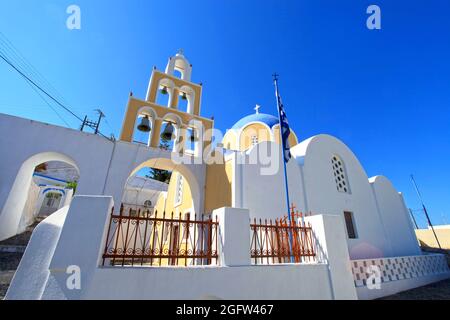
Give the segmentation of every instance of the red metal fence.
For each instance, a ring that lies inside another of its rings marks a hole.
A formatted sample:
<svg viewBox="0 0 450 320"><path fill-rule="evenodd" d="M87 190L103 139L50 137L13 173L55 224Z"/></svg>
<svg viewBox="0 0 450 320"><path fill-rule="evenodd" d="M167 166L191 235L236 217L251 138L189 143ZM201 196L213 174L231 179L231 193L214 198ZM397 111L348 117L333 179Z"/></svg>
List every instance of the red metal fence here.
<svg viewBox="0 0 450 320"><path fill-rule="evenodd" d="M256 218L250 225L252 238L251 243L251 257L254 264L266 264L311 262L316 261L316 254L314 248L314 240L311 226L302 222L293 220L290 224L282 218L276 219L274 224L271 220L264 220L264 222L260 219L258 224Z"/></svg>
<svg viewBox="0 0 450 320"><path fill-rule="evenodd" d="M135 215L125 214L122 206L119 214L115 215L112 211L105 246L102 265L117 266L153 266L172 265L185 266L217 264L218 259L217 238L218 220L206 219L202 215L200 220L191 220L190 214L185 214L182 220L181 215L175 218L172 212L169 216L164 212L158 216L157 211L150 217L147 211L144 215L140 212Z"/></svg>

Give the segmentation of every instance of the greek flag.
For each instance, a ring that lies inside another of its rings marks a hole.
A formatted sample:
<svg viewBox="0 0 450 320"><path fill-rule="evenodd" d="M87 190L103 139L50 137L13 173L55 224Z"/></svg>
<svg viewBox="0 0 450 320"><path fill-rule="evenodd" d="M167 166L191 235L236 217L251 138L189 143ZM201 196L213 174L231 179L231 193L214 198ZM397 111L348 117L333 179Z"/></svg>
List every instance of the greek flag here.
<svg viewBox="0 0 450 320"><path fill-rule="evenodd" d="M281 131L282 145L284 152L284 158L285 162L288 162L291 157L290 150L289 151L290 148L288 139L290 134L290 129L284 108L280 97L277 92L278 107L279 115L280 127Z"/></svg>

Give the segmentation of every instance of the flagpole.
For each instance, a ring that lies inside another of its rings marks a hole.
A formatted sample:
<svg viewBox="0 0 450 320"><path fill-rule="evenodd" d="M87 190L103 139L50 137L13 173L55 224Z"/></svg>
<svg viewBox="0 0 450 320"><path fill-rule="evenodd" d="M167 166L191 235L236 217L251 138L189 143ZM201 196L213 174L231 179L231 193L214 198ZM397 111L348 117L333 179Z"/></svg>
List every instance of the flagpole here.
<svg viewBox="0 0 450 320"><path fill-rule="evenodd" d="M279 120L279 125L280 139L282 147L281 153L283 161L284 173L285 188L286 194L287 213L289 224L289 232L290 259L292 263L294 262L293 255L293 244L292 229L291 231L292 224L290 210L290 204L288 186L287 167L286 169L285 151L286 147L285 142L283 138L282 127L282 122L280 110L281 110L280 99L278 87L278 75L275 73L273 77L276 93L278 114Z"/></svg>

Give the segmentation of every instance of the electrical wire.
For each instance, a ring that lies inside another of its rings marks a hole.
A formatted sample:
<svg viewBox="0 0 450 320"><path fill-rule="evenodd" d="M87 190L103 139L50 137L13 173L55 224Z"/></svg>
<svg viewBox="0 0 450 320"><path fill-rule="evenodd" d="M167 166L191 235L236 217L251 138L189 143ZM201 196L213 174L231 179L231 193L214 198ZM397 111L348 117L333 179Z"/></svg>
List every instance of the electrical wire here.
<svg viewBox="0 0 450 320"><path fill-rule="evenodd" d="M24 78L32 84L47 96L64 109L75 117L82 122L83 120L73 112L67 107L65 106L55 98L39 85L25 74L8 59L4 56L3 52L0 52L0 58L2 59L16 71Z"/></svg>
<svg viewBox="0 0 450 320"><path fill-rule="evenodd" d="M36 93L35 87L43 93L55 103L64 109L81 122L83 122L83 119L77 115L68 107L66 101L52 85L19 51L0 30L0 44L3 44L3 51L0 49L0 57L34 87L32 87ZM48 102L40 93L39 95L45 102L68 127L72 127L68 123ZM52 89L44 88L44 85L37 80L33 80L29 74L33 75L38 79ZM111 139L99 131L98 132L99 134L107 139ZM112 129L109 123L108 126ZM16 61L14 63L14 56Z"/></svg>
<svg viewBox="0 0 450 320"><path fill-rule="evenodd" d="M68 104L62 96L54 86L36 69L12 43L0 30L0 42L3 42L4 46L2 47L7 51L11 52L12 55L16 57L16 62L22 66L22 70L27 70L29 74L34 75L36 78L41 80L47 86L51 88L46 91L53 91L53 95L56 96L66 104ZM44 86L41 82L41 86L44 87Z"/></svg>

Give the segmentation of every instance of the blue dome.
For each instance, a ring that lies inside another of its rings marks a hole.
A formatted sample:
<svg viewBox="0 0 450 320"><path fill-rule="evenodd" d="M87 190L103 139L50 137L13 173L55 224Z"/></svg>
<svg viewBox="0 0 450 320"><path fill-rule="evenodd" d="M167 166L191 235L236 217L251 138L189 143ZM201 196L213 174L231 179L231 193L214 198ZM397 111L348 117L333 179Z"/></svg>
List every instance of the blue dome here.
<svg viewBox="0 0 450 320"><path fill-rule="evenodd" d="M252 122L261 122L265 124L271 128L275 125L279 123L279 122L278 118L272 115L262 113L258 113L256 114L252 114L245 117L241 119L233 125L232 129L239 129Z"/></svg>

